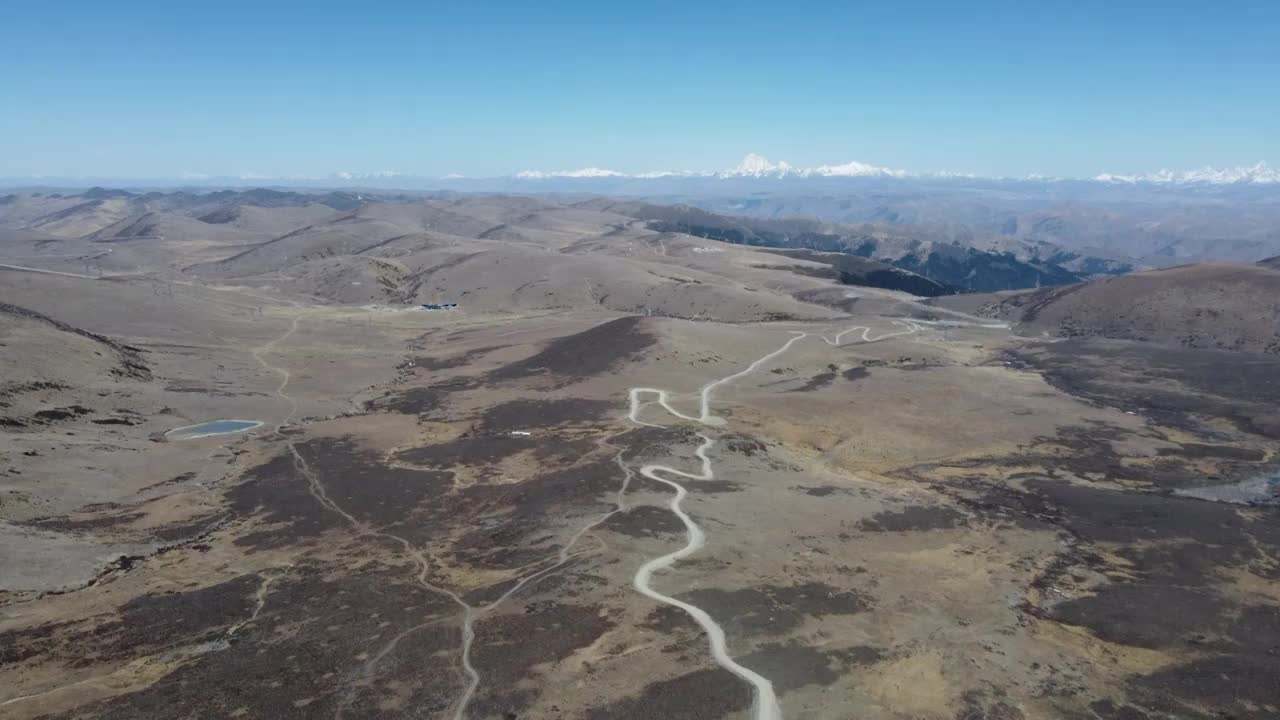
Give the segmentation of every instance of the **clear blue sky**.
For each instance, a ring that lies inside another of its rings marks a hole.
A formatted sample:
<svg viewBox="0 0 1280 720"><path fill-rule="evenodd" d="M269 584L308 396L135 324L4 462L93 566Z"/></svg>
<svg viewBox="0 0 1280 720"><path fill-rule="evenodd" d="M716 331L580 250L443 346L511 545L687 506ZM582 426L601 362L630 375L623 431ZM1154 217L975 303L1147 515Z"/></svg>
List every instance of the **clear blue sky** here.
<svg viewBox="0 0 1280 720"><path fill-rule="evenodd" d="M20 2L0 3L0 175L176 176L181 173L295 175L384 170L429 174L497 175L522 170L600 166L626 171L726 168L750 151L803 166L856 160L919 171L950 170L992 175L1067 175L1280 162L1280 2L884 2L701 2L607 3L599 0L447 3L419 1Z"/></svg>

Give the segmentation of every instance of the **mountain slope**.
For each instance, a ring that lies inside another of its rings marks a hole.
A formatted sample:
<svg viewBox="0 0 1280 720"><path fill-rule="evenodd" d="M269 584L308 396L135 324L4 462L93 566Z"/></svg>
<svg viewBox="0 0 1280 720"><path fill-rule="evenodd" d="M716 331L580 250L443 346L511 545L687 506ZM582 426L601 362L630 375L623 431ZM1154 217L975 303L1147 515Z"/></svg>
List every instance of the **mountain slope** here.
<svg viewBox="0 0 1280 720"><path fill-rule="evenodd" d="M639 203L603 203L604 207L647 221L652 230L683 233L738 244L783 248L796 248L843 253L879 260L924 277L953 291L984 292L1078 282L1083 276L1052 263L1019 260L1012 252L992 252L980 250L957 240L947 241L923 228L888 225L840 226L801 218L768 220L719 215L688 206L662 206Z"/></svg>
<svg viewBox="0 0 1280 720"><path fill-rule="evenodd" d="M944 299L940 305L1017 323L1024 333L1039 333L1059 337L1101 337L1145 341L1203 349L1220 349L1280 355L1280 270L1258 265L1198 264L1104 279L1073 285L1026 292Z"/></svg>

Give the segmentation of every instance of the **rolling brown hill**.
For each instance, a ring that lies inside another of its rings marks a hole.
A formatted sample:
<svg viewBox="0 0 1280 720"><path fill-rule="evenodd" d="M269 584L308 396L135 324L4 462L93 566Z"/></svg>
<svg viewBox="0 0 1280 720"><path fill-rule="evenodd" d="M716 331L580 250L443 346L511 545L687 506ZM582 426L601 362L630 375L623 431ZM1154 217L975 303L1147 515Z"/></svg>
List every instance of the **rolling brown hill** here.
<svg viewBox="0 0 1280 720"><path fill-rule="evenodd" d="M592 307L646 315L712 318L734 321L823 317L830 311L795 299L792 295L831 283L813 270L823 266L803 259L784 259L758 251L674 233L660 233L624 215L521 198L480 197L428 200L412 203L372 203L293 231L218 260L192 265L188 273L229 283L269 287L333 303L399 305L456 301L468 309L495 311L559 310ZM782 292L761 292L762 287L782 288Z"/></svg>
<svg viewBox="0 0 1280 720"><path fill-rule="evenodd" d="M1280 354L1280 268L1266 262L1255 265L1199 264L1115 277L1067 286L1020 292L945 298L938 302L942 306L1016 323L1023 333L1062 337L1100 337L1154 342L1191 348Z"/></svg>

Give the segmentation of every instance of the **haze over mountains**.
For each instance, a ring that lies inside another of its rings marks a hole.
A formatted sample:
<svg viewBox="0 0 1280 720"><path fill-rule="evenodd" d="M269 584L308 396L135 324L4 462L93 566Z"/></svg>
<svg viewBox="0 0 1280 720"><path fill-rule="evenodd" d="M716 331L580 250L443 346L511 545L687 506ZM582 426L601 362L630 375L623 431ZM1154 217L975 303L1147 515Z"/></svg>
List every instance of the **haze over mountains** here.
<svg viewBox="0 0 1280 720"><path fill-rule="evenodd" d="M917 172L865 163L856 160L805 167L782 161L775 162L758 153L748 153L735 167L716 171L673 169L626 172L595 166L564 170L528 169L502 176L450 174L440 177L388 170L369 172L338 171L322 176L274 175L251 172L229 175L186 172L176 177L157 176L151 181L163 184L214 185L227 182L270 184L291 182L369 183L373 186L384 186L388 183L403 183L399 187L415 187L424 180L446 186L458 181L501 181L504 177L522 180L548 180L557 179L592 180L625 178L643 180L706 178L799 179L822 178L918 178L1019 181L1057 183L1094 181L1102 184L1203 185L1280 184L1280 171L1263 162L1232 167L1205 166L1197 169L1177 171L1167 169L1134 173L1102 172L1086 179L1035 174L1019 177L988 177L954 170ZM66 187L74 187L86 180L115 180L112 184L135 186L148 184L138 179L81 177L79 183L65 183L73 177L32 176L0 178L0 186L21 186L60 182Z"/></svg>
<svg viewBox="0 0 1280 720"><path fill-rule="evenodd" d="M1087 180L1037 178L989 179L947 174L917 174L855 162L800 169L752 155L732 170L714 173L668 172L629 174L595 168L560 172L530 171L503 178L423 178L395 173L341 174L326 178L283 178L272 181L278 189L344 187L354 196L396 197L398 190L417 194L454 191L527 195L630 197L663 205L684 204L722 214L773 220L804 218L839 224L870 224L895 228L904 236L943 241L985 251L1012 252L1019 261L1039 260L1088 277L1130 267L1138 269L1214 260L1253 262L1280 254L1280 177L1265 164L1245 168L1136 175L1106 174ZM113 185L156 189L261 186L265 179L252 175L246 178L212 178L119 182ZM6 182L45 192L50 186L85 187L89 181L44 179ZM40 222L56 226L60 219L50 216Z"/></svg>

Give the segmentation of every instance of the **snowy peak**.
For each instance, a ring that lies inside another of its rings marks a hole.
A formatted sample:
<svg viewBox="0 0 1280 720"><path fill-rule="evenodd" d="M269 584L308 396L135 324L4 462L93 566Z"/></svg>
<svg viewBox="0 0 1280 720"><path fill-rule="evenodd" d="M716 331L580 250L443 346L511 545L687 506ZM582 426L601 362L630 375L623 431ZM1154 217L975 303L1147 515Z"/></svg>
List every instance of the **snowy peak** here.
<svg viewBox="0 0 1280 720"><path fill-rule="evenodd" d="M1221 185L1249 183L1267 184L1280 182L1280 170L1270 167L1266 162L1260 162L1254 165L1220 169L1208 166L1195 170L1176 172L1167 169L1145 174L1123 175L1106 173L1094 177L1095 181L1117 184L1135 184L1144 183L1167 184L1198 184Z"/></svg>
<svg viewBox="0 0 1280 720"><path fill-rule="evenodd" d="M781 177L793 173L794 169L787 162L772 163L764 156L749 152L743 159L736 168L718 174L723 177Z"/></svg>
<svg viewBox="0 0 1280 720"><path fill-rule="evenodd" d="M701 177L722 178L847 177L908 177L912 175L906 171L877 166L855 161L837 165L824 165L808 168L796 167L784 161L774 162L759 154L749 152L736 167L719 172L671 171L652 171L632 174L594 167L575 170L549 171L528 170L517 173L515 177L524 180L538 180L558 178L623 178L650 179L680 177L685 178Z"/></svg>
<svg viewBox="0 0 1280 720"><path fill-rule="evenodd" d="M746 156L736 168L716 174L720 177L730 177L779 178L790 176L801 177L906 177L910 175L906 171L877 166L855 161L837 165L825 165L809 168L797 168L785 162L773 163L762 155L751 153Z"/></svg>
<svg viewBox="0 0 1280 720"><path fill-rule="evenodd" d="M576 170L554 171L542 171L530 170L517 173L516 178L523 179L578 178L631 177L627 174L607 169L591 167Z"/></svg>
<svg viewBox="0 0 1280 720"><path fill-rule="evenodd" d="M814 176L831 177L908 177L907 171L876 166L854 161L839 165L823 165L805 172Z"/></svg>

